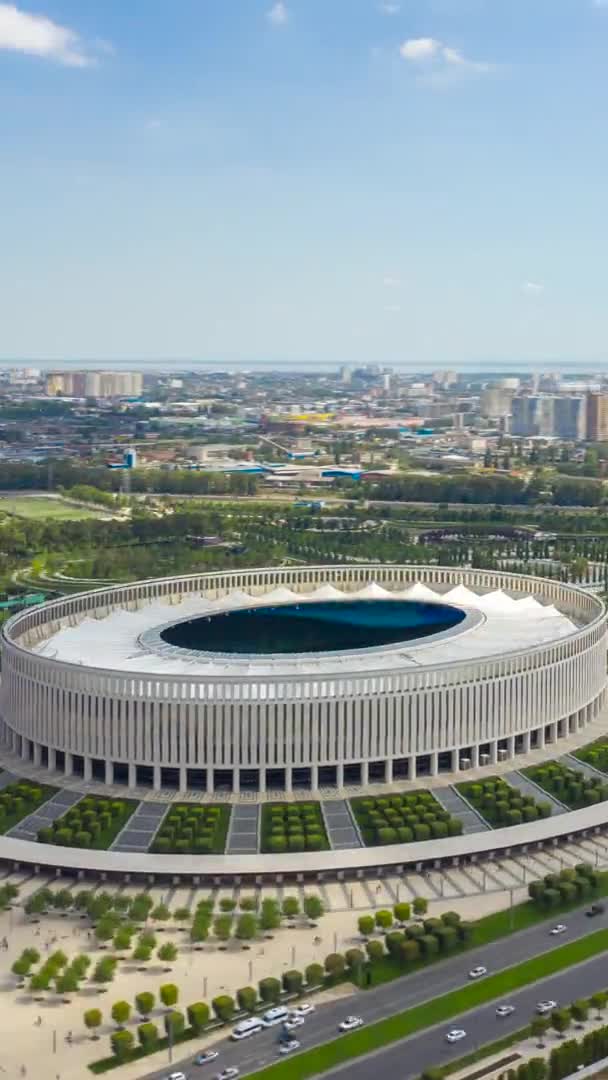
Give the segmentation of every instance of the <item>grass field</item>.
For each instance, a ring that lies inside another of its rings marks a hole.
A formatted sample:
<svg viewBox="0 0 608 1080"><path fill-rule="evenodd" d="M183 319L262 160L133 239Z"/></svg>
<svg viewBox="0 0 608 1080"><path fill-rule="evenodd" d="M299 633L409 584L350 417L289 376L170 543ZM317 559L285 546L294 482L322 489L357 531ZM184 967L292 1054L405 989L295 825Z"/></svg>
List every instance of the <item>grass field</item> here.
<svg viewBox="0 0 608 1080"><path fill-rule="evenodd" d="M349 1060L371 1052L439 1023L448 1021L471 1009L584 961L608 949L608 929L602 929L585 937L488 977L482 981L465 986L320 1046L296 1055L293 1059L276 1064L251 1074L251 1080L292 1080L296 1076L300 1080L320 1074Z"/></svg>
<svg viewBox="0 0 608 1080"><path fill-rule="evenodd" d="M97 518L101 516L99 511L71 504L58 498L26 496L21 497L13 496L11 497L0 497L0 513L5 513L28 519L41 519L50 518L58 520Z"/></svg>

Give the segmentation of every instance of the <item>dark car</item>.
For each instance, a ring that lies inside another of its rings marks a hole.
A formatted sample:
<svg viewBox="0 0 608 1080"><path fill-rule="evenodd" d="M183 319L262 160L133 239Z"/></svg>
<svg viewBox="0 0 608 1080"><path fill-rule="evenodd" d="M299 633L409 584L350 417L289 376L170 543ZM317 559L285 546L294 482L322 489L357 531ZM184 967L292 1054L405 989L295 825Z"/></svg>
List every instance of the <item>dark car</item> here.
<svg viewBox="0 0 608 1080"><path fill-rule="evenodd" d="M601 903L594 903L586 912L586 917L594 917L601 914L605 912L605 905Z"/></svg>

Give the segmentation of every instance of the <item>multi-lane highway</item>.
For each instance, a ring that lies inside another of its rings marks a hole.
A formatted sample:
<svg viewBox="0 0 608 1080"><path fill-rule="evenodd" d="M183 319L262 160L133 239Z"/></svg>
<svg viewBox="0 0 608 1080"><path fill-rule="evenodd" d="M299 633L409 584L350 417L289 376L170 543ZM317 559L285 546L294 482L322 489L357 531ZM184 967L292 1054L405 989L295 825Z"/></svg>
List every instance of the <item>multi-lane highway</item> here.
<svg viewBox="0 0 608 1080"><path fill-rule="evenodd" d="M582 908L563 918L568 931L557 937L549 933L555 922L547 921L498 941L442 961L433 966L367 991L358 991L347 998L320 1005L296 1034L304 1049L338 1038L338 1024L349 1012L362 1016L366 1023L371 1023L448 992L468 982L468 970L482 963L490 973L509 967L594 931L608 923L608 912L590 920ZM496 1004L475 1010L464 1020L456 1017L439 1030L428 1030L366 1058L349 1062L350 1080L364 1080L386 1064L388 1075L403 1078L419 1074L424 1067L465 1053L474 1046L491 1040L526 1023L536 1002L544 996L566 1003L597 990L608 988L608 975L605 960L601 957L549 978L543 983L510 995L509 1000L517 1006L516 1013L499 1023L494 1014ZM238 1044L222 1038L215 1046L220 1052L216 1062L201 1069L192 1065L197 1046L192 1042L189 1055L172 1065L148 1074L151 1080L164 1077L172 1070L182 1069L188 1077L213 1076L227 1066L238 1066L242 1075L279 1060L278 1043L280 1028L270 1028ZM461 1026L467 1030L468 1038L450 1048L443 1038L444 1030ZM293 1055L294 1077L297 1073L297 1055ZM337 1076L340 1069L327 1076Z"/></svg>

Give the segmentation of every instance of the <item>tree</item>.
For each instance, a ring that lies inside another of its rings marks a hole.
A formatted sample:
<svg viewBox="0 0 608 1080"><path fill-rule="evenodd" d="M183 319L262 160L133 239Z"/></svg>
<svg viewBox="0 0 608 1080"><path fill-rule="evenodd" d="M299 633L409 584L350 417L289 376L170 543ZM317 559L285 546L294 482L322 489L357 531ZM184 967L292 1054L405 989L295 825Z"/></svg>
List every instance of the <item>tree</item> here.
<svg viewBox="0 0 608 1080"><path fill-rule="evenodd" d="M155 1005L155 995L149 991L144 991L136 995L135 1000L136 1007L139 1013L143 1017L149 1017Z"/></svg>
<svg viewBox="0 0 608 1080"><path fill-rule="evenodd" d="M258 920L256 915L252 913L243 913L238 919L237 923L236 936L241 940L250 940L256 937L258 926Z"/></svg>
<svg viewBox="0 0 608 1080"><path fill-rule="evenodd" d="M22 955L14 962L11 968L12 973L20 980L21 980L28 975L31 967L31 963L27 958Z"/></svg>
<svg viewBox="0 0 608 1080"><path fill-rule="evenodd" d="M157 955L163 963L172 963L176 960L178 953L176 945L171 942L167 942L158 949Z"/></svg>
<svg viewBox="0 0 608 1080"><path fill-rule="evenodd" d="M185 1029L185 1018L183 1013L178 1010L174 1010L165 1014L164 1021L165 1031L171 1040L175 1040L182 1034Z"/></svg>
<svg viewBox="0 0 608 1080"><path fill-rule="evenodd" d="M121 926L115 931L113 939L113 946L116 951L120 952L124 952L130 949L133 931L129 926Z"/></svg>
<svg viewBox="0 0 608 1080"><path fill-rule="evenodd" d="M545 1047L544 1046L543 1038L547 1031L550 1025L550 1021L545 1016L534 1016L530 1024L532 1036L537 1039L539 1048Z"/></svg>
<svg viewBox="0 0 608 1080"><path fill-rule="evenodd" d="M284 990L291 994L299 994L302 992L303 980L303 976L300 971L293 969L283 973L282 980Z"/></svg>
<svg viewBox="0 0 608 1080"><path fill-rule="evenodd" d="M259 994L262 1001L269 1004L276 1004L280 999L281 985L278 979L271 977L266 977L258 983Z"/></svg>
<svg viewBox="0 0 608 1080"><path fill-rule="evenodd" d="M411 913L411 907L409 903L405 902L400 902L395 904L393 910L394 916L396 920L402 923L410 919Z"/></svg>
<svg viewBox="0 0 608 1080"><path fill-rule="evenodd" d="M179 992L178 987L174 984L165 984L160 987L159 994L160 1000L166 1008L171 1008L177 1004L179 997Z"/></svg>
<svg viewBox="0 0 608 1080"><path fill-rule="evenodd" d="M55 981L55 987L58 995L69 995L77 992L79 988L79 979L77 973L71 968L67 968L62 974L58 975Z"/></svg>
<svg viewBox="0 0 608 1080"><path fill-rule="evenodd" d="M598 991L593 994L590 999L590 1003L597 1010L597 1019L601 1019L601 1012L605 1007L608 1000L608 994L603 991Z"/></svg>
<svg viewBox="0 0 608 1080"><path fill-rule="evenodd" d="M415 915L423 915L427 913L428 907L428 902L426 898L422 897L415 897L413 901L413 911Z"/></svg>
<svg viewBox="0 0 608 1080"><path fill-rule="evenodd" d="M139 1042L143 1049L147 1052L153 1051L158 1042L158 1028L153 1022L147 1022L138 1026L137 1031Z"/></svg>
<svg viewBox="0 0 608 1080"><path fill-rule="evenodd" d="M145 963L150 960L152 953L152 948L146 944L139 943L133 951L133 959L140 963Z"/></svg>
<svg viewBox="0 0 608 1080"><path fill-rule="evenodd" d="M391 911L387 910L378 910L375 914L375 924L381 929L388 930L393 922L393 915Z"/></svg>
<svg viewBox="0 0 608 1080"><path fill-rule="evenodd" d="M385 951L383 943L378 940L372 940L367 942L365 947L369 958L371 962L377 961L385 955Z"/></svg>
<svg viewBox="0 0 608 1080"><path fill-rule="evenodd" d="M188 1006L186 1010L189 1024L192 1029L197 1035L201 1033L209 1020L210 1013L208 1005L203 1002L195 1002Z"/></svg>
<svg viewBox="0 0 608 1080"><path fill-rule="evenodd" d="M260 925L263 930L268 931L276 929L280 926L281 919L279 907L277 901L271 898L263 900L260 915Z"/></svg>
<svg viewBox="0 0 608 1080"><path fill-rule="evenodd" d="M312 987L322 985L324 980L324 969L319 963L312 963L305 968L305 977L307 986Z"/></svg>
<svg viewBox="0 0 608 1080"><path fill-rule="evenodd" d="M571 1013L569 1009L565 1008L554 1009L551 1015L551 1025L555 1030L560 1038L563 1037L571 1022Z"/></svg>
<svg viewBox="0 0 608 1080"><path fill-rule="evenodd" d="M180 907L173 913L173 917L175 921L182 922L189 922L191 918L191 912L189 908L185 907Z"/></svg>
<svg viewBox="0 0 608 1080"><path fill-rule="evenodd" d="M323 915L324 911L323 903L319 897L315 895L305 896L303 905L304 911L308 919L312 921L316 921Z"/></svg>
<svg viewBox="0 0 608 1080"><path fill-rule="evenodd" d="M102 983L113 981L117 961L112 957L105 957L97 962L92 977L94 982Z"/></svg>
<svg viewBox="0 0 608 1080"><path fill-rule="evenodd" d="M234 999L228 995L221 995L213 999L212 1003L212 1007L217 1017L221 1020L225 1022L229 1021L233 1017L235 1005Z"/></svg>
<svg viewBox="0 0 608 1080"><path fill-rule="evenodd" d="M583 1024L588 1019L589 1007L589 1002L584 999L578 999L571 1005L571 1012L573 1020L578 1024Z"/></svg>
<svg viewBox="0 0 608 1080"><path fill-rule="evenodd" d="M255 988L249 986L238 989L236 993L237 1002L241 1010L252 1013L254 1011L257 1004L258 997Z"/></svg>
<svg viewBox="0 0 608 1080"><path fill-rule="evenodd" d="M359 917L358 922L358 927L360 934L367 937L372 934L375 928L375 921L372 915L364 915Z"/></svg>
<svg viewBox="0 0 608 1080"><path fill-rule="evenodd" d="M298 915L300 910L300 905L298 899L292 895L284 898L282 905L282 912L285 917L292 918Z"/></svg>
<svg viewBox="0 0 608 1080"><path fill-rule="evenodd" d="M88 1030L93 1032L92 1039L98 1039L97 1029L102 1025L102 1012L97 1008L86 1010L83 1017L85 1025Z"/></svg>
<svg viewBox="0 0 608 1080"><path fill-rule="evenodd" d="M131 1014L131 1006L129 1002L123 1000L114 1003L112 1007L111 1014L112 1018L119 1028L128 1022Z"/></svg>
<svg viewBox="0 0 608 1080"><path fill-rule="evenodd" d="M219 916L214 920L213 929L214 935L221 941L227 941L230 937L233 919L232 915L225 914Z"/></svg>
<svg viewBox="0 0 608 1080"><path fill-rule="evenodd" d="M118 1059L124 1061L128 1056L133 1047L134 1041L134 1036L129 1030L119 1030L111 1034L111 1041L112 1051Z"/></svg>
<svg viewBox="0 0 608 1080"><path fill-rule="evenodd" d="M341 976L345 970L346 964L344 956L338 953L332 953L325 958L324 965L326 971L330 978L335 980Z"/></svg>
<svg viewBox="0 0 608 1080"><path fill-rule="evenodd" d="M156 921L166 921L171 918L171 914L167 905L163 903L159 903L151 912L150 917Z"/></svg>

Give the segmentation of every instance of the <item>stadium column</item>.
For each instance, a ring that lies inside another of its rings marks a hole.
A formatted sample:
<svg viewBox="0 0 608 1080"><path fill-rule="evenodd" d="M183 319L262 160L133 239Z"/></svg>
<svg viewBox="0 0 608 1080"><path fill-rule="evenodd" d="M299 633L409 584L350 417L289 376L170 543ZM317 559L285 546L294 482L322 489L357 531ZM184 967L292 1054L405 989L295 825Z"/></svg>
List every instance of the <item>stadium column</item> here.
<svg viewBox="0 0 608 1080"><path fill-rule="evenodd" d="M545 745L545 727L543 724L538 730L537 749L544 749Z"/></svg>
<svg viewBox="0 0 608 1080"><path fill-rule="evenodd" d="M415 755L413 755L409 758L408 779L411 781L417 779L417 764Z"/></svg>
<svg viewBox="0 0 608 1080"><path fill-rule="evenodd" d="M523 753L526 754L530 752L531 744L531 735L530 731L523 732Z"/></svg>
<svg viewBox="0 0 608 1080"><path fill-rule="evenodd" d="M73 756L71 752L65 751L65 756L64 775L69 778L73 773Z"/></svg>
<svg viewBox="0 0 608 1080"><path fill-rule="evenodd" d="M437 776L439 771L438 766L438 752L433 752L429 755L430 761L430 776Z"/></svg>
<svg viewBox="0 0 608 1080"><path fill-rule="evenodd" d="M206 789L208 793L213 793L215 789L214 786L214 771L212 767L207 767L206 772Z"/></svg>
<svg viewBox="0 0 608 1080"><path fill-rule="evenodd" d="M106 785L112 785L114 780L113 771L113 762L109 759L105 759L105 781Z"/></svg>
<svg viewBox="0 0 608 1080"><path fill-rule="evenodd" d="M181 794L187 791L187 770L186 766L179 766L179 790Z"/></svg>
<svg viewBox="0 0 608 1080"><path fill-rule="evenodd" d="M319 786L318 781L319 770L318 769L318 765L311 765L311 793L318 793Z"/></svg>
<svg viewBox="0 0 608 1080"><path fill-rule="evenodd" d="M84 781L90 781L92 778L92 762L91 757L85 756L83 762L83 777Z"/></svg>
<svg viewBox="0 0 608 1080"><path fill-rule="evenodd" d="M343 763L338 763L336 769L337 767L337 788L342 789L344 785L344 767Z"/></svg>
<svg viewBox="0 0 608 1080"><path fill-rule="evenodd" d="M35 742L33 745L33 765L39 767L41 762L41 747L39 743Z"/></svg>
<svg viewBox="0 0 608 1080"><path fill-rule="evenodd" d="M128 788L135 788L137 785L137 776L136 767L133 763L129 763L128 768Z"/></svg>
<svg viewBox="0 0 608 1080"><path fill-rule="evenodd" d="M393 782L393 759L387 759L386 764L386 769L385 782L392 784Z"/></svg>
<svg viewBox="0 0 608 1080"><path fill-rule="evenodd" d="M48 747L48 771L55 771L56 767L56 750L52 747Z"/></svg>
<svg viewBox="0 0 608 1080"><path fill-rule="evenodd" d="M471 768L474 769L478 768L479 764L479 748L478 744L474 744L471 748L470 754L471 760Z"/></svg>
<svg viewBox="0 0 608 1080"><path fill-rule="evenodd" d="M232 781L232 790L234 794L240 794L240 775L239 768L235 767L233 770Z"/></svg>
<svg viewBox="0 0 608 1080"><path fill-rule="evenodd" d="M292 768L289 766L285 768L285 789L286 793L292 793L293 788L292 777Z"/></svg>
<svg viewBox="0 0 608 1080"><path fill-rule="evenodd" d="M451 751L451 772L458 772L460 768L460 756L459 749L456 748Z"/></svg>
<svg viewBox="0 0 608 1080"><path fill-rule="evenodd" d="M507 738L507 756L510 760L515 757L515 736L512 735Z"/></svg>
<svg viewBox="0 0 608 1080"><path fill-rule="evenodd" d="M161 791L161 770L160 765L153 765L153 790L157 791Z"/></svg>
<svg viewBox="0 0 608 1080"><path fill-rule="evenodd" d="M494 741L490 743L490 762L493 766L498 762L498 743L495 739Z"/></svg>
<svg viewBox="0 0 608 1080"><path fill-rule="evenodd" d="M361 765L361 784L365 787L369 785L369 764L367 761L363 761ZM318 766L314 768L316 768L316 787L318 791Z"/></svg>

